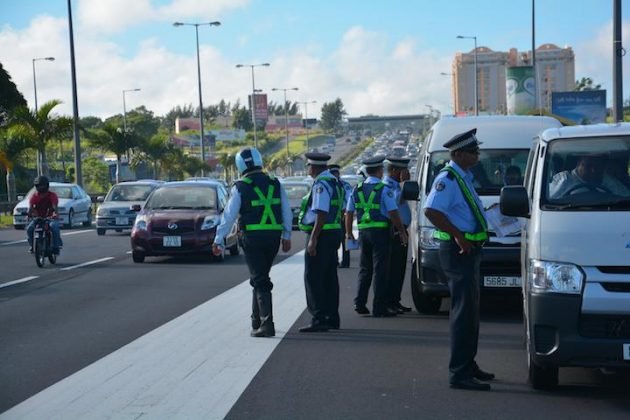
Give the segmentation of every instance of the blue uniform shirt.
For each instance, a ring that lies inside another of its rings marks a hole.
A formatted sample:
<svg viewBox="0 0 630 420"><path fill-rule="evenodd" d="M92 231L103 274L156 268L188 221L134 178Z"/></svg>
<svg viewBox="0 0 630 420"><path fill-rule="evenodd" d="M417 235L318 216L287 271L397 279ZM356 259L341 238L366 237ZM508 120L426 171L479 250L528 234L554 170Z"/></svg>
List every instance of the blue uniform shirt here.
<svg viewBox="0 0 630 420"><path fill-rule="evenodd" d="M213 242L222 246L225 238L228 234L239 215L241 204L241 196L236 186L232 186L230 194L230 197L221 217L221 221L218 227L214 241ZM292 214L287 194L283 187L281 185L280 192L283 230L281 235L282 239L290 239L291 237L293 215Z"/></svg>
<svg viewBox="0 0 630 420"><path fill-rule="evenodd" d="M481 228L478 223L466 200L464 195L455 179L450 179L447 172L440 172L435 179L431 190L427 198L424 208L430 208L438 211L444 214L455 227L462 232L467 233L474 233L479 232ZM473 186L473 176L471 171L465 171L454 162L452 160L448 165L455 169L462 177L483 213L483 205Z"/></svg>
<svg viewBox="0 0 630 420"><path fill-rule="evenodd" d="M398 209L396 202L395 196L392 190L386 187L385 187L381 196L380 207L380 211L382 215L389 219L389 211L396 210ZM346 209L347 212L355 212L356 209L353 195L352 194L347 202ZM366 184L376 184L382 181L374 176L370 176L363 182ZM365 197L366 201L369 197Z"/></svg>
<svg viewBox="0 0 630 420"><path fill-rule="evenodd" d="M347 206L348 201L352 195L353 189L352 185L346 181L340 179L340 183L342 184L344 191L344 198L343 209L345 210Z"/></svg>
<svg viewBox="0 0 630 420"><path fill-rule="evenodd" d="M407 201L402 199L402 190L398 181L393 178L389 176L384 176L383 181L387 186L387 188L391 189L394 193L399 212L402 222L405 226L409 226L411 222L411 211Z"/></svg>
<svg viewBox="0 0 630 420"><path fill-rule="evenodd" d="M316 177L313 183L311 191L311 206L306 211L302 221L303 224L308 225L314 224L316 217L316 212L328 213L330 210L330 201L334 193L328 182L321 179L325 177L336 179L329 170L325 170Z"/></svg>

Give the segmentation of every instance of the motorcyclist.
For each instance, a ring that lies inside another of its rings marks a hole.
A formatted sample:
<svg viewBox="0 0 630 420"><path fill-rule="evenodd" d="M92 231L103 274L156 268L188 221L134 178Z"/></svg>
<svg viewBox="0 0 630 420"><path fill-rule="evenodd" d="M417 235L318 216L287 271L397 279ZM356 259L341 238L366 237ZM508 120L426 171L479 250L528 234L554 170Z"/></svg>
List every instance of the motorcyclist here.
<svg viewBox="0 0 630 420"><path fill-rule="evenodd" d="M38 176L34 181L36 192L29 198L29 205L28 216L31 220L26 229L28 242L30 247L29 252L33 253L33 240L35 225L35 218L42 217L51 219L49 224L52 233L53 243L53 254L59 254L62 244L59 225L56 220L57 216L58 197L56 193L49 190L50 183L47 177L43 176Z"/></svg>

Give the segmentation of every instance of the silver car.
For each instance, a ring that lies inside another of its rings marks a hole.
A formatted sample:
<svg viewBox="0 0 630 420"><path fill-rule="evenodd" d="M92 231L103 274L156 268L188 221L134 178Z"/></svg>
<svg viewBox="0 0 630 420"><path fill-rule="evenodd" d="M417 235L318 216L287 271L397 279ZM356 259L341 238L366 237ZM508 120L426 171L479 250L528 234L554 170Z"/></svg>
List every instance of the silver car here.
<svg viewBox="0 0 630 420"><path fill-rule="evenodd" d="M96 199L100 204L97 212L96 221L96 231L99 236L105 235L107 230L115 230L120 233L123 229L132 229L138 212L143 206L151 192L158 186L162 184L162 181L145 180L143 181L122 182L113 186L105 197L100 196Z"/></svg>
<svg viewBox="0 0 630 420"><path fill-rule="evenodd" d="M92 214L91 199L81 187L76 184L66 183L50 182L50 190L56 193L59 199L58 206L58 223L66 228L70 228L77 223L82 223L84 227L92 225ZM24 229L28 222L27 217L30 197L36 192L34 186L27 194L15 207L13 213L13 224L16 229Z"/></svg>

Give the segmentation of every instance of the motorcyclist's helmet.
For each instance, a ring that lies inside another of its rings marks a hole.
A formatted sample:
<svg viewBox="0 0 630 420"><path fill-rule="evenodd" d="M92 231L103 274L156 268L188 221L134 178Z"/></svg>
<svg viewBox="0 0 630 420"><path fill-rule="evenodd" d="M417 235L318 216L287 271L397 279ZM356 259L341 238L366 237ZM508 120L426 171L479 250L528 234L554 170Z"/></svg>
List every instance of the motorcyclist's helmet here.
<svg viewBox="0 0 630 420"><path fill-rule="evenodd" d="M235 157L235 161L239 174L242 175L250 171L257 169L262 169L263 163L262 157L259 151L256 148L248 147L240 150Z"/></svg>
<svg viewBox="0 0 630 420"><path fill-rule="evenodd" d="M49 184L49 179L45 176L39 176L34 179L34 185L36 189L39 193L43 193L48 192L50 183Z"/></svg>

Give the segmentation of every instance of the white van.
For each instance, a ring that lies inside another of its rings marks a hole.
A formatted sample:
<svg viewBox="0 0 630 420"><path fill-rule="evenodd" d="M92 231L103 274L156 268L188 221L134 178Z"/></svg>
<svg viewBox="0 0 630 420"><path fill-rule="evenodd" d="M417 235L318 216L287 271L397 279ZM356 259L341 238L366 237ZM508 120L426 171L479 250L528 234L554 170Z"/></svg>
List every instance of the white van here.
<svg viewBox="0 0 630 420"><path fill-rule="evenodd" d="M500 189L507 183L521 184L533 138L546 129L562 126L557 120L549 117L521 116L481 116L477 117L449 117L440 119L428 134L419 153L416 174L421 193L416 207L412 206L412 224L409 231L409 243L412 250L412 260L411 281L414 304L417 310L424 313L438 313L443 297L449 296L449 289L439 261L439 241L433 237L435 229L424 214L423 206L436 176L450 159L449 151L442 145L456 135L477 127L476 135L481 144L480 163L471 169L475 178L475 188L486 208L499 202ZM481 269L481 293L519 293L521 285L520 268L520 232L516 231L510 235L499 237L493 231L484 247Z"/></svg>
<svg viewBox="0 0 630 420"><path fill-rule="evenodd" d="M630 367L630 124L599 125L566 127L544 131L536 141L529 158L525 186L503 188L501 195L501 211L505 214L522 217L527 221L523 230L521 271L523 279L524 319L527 342L527 356L530 384L537 390L557 386L559 367L574 366L607 367Z"/></svg>

